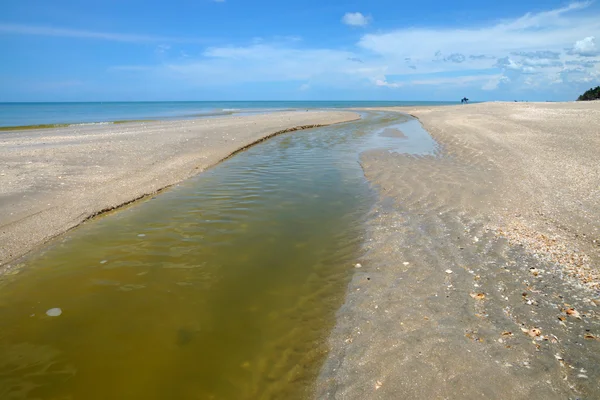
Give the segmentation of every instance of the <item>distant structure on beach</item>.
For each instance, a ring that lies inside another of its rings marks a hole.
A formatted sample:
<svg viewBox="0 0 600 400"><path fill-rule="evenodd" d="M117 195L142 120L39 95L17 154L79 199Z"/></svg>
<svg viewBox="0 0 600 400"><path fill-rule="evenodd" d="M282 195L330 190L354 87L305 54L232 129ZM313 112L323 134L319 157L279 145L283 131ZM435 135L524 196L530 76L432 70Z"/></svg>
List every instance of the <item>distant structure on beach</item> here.
<svg viewBox="0 0 600 400"><path fill-rule="evenodd" d="M461 103L464 104L468 104L469 100L468 98L464 97L465 98L461 99Z"/></svg>

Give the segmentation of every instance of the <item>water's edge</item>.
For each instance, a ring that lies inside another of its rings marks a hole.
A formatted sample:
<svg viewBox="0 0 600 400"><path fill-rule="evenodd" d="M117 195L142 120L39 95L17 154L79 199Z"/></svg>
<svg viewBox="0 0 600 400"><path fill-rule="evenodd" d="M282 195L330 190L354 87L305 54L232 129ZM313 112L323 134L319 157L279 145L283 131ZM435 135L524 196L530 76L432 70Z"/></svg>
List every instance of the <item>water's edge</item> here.
<svg viewBox="0 0 600 400"><path fill-rule="evenodd" d="M336 324L329 337L329 351L312 397L317 399L414 398L445 398L458 393L465 398L598 398L598 329L600 325L595 306L594 294L563 273L559 265L517 243L498 235L491 222L493 206L485 200L481 210L466 201L490 195L496 177L490 168L480 173L468 149L457 157L441 145L433 157L390 156L381 152L374 152L364 157L361 167L377 198L368 218L360 269L356 270L348 286L343 304L336 314ZM569 316L574 310L587 310L584 318Z"/></svg>
<svg viewBox="0 0 600 400"><path fill-rule="evenodd" d="M361 121L277 138L244 152L237 157L227 156L227 161L161 194L80 226L78 231L52 242L17 267L18 276L1 279L4 294L0 297L0 311L7 328L0 344L0 352L8 356L6 383L23 387L37 382L13 367L33 362L43 367L51 360L69 381L40 373L39 399L55 390L66 395L83 395L99 384L98 393L117 389L163 399L167 389L171 398L187 399L192 394L214 394L221 398L310 398L326 356L328 339L336 322L336 312L344 301L365 241L365 224L376 197L360 163L361 155L371 150L393 154L434 155L435 143L412 129L420 123L399 112L363 112ZM44 314L53 307L61 307L64 315L56 320ZM109 370L103 369L110 360L119 360L122 366ZM90 374L99 368L104 372L97 377ZM152 384L141 384L151 377Z"/></svg>
<svg viewBox="0 0 600 400"><path fill-rule="evenodd" d="M278 135L303 130L348 123L361 119L358 117L352 120L330 124L306 125L302 125L274 132L266 135L256 140L233 151L220 159L216 162L199 171L197 171L183 178L172 182L155 190L148 191L140 195L113 206L90 212L89 214L83 215L68 228L50 236L42 243L36 245L25 252L18 254L14 257L5 261L3 265L0 265L0 276L8 273L15 268L19 261L37 250L41 249L49 243L86 222L109 212L117 210L161 193L184 181L200 174L216 166L235 155ZM62 129L60 127L55 129Z"/></svg>
<svg viewBox="0 0 600 400"><path fill-rule="evenodd" d="M364 218L363 224L364 234L357 259L357 263L351 277L348 282L341 304L335 314L335 322L329 333L327 341L328 353L323 361L318 376L311 387L311 399L338 398L338 390L348 382L341 380L346 377L336 372L349 357L353 359L351 363L355 363L356 354L349 355L345 353L340 343L350 344L354 341L351 332L360 335L360 330L356 330L354 325L370 324L369 310L362 309L358 313L355 296L361 296L353 291L364 289L368 289L362 285L366 280L371 281L370 276L375 273L371 264L375 264L371 253L378 250L378 245L383 245L375 240L374 227L378 227L378 220L382 213L381 209L389 207L394 200L387 195L378 182L367 175L367 171L361 156L359 162L364 178L370 189L373 200L372 204ZM427 130L419 118L413 114L392 109L385 112L400 114L409 117L408 121L402 123L402 134L409 134L429 141L430 151L424 151L427 157L438 159L444 156L443 147ZM373 152L381 151L381 149L368 149L363 155ZM418 157L423 155L407 155L400 152L401 156ZM379 109L371 110L367 111L382 111ZM362 109L353 109L358 112ZM363 296L368 296L366 292Z"/></svg>
<svg viewBox="0 0 600 400"><path fill-rule="evenodd" d="M232 102L212 101L192 102L126 102L40 103L0 103L0 134L5 130L47 128L54 126L75 125L118 124L136 121L168 121L233 116L255 115L279 111L289 111L331 109L372 108L410 106L442 106L460 104L456 102L384 101L236 101Z"/></svg>

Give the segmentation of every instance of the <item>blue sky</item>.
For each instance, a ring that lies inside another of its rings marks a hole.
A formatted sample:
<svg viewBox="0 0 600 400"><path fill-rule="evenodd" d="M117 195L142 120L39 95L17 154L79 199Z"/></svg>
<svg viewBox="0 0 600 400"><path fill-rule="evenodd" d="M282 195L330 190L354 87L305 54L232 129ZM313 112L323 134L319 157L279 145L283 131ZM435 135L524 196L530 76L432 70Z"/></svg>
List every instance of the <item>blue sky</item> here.
<svg viewBox="0 0 600 400"><path fill-rule="evenodd" d="M322 1L174 0L166 1L108 0L89 2L78 0L19 0L0 3L0 101L218 100L455 100L466 96L473 100L572 100L589 87L600 85L600 4L596 2L571 2L548 0L510 0L487 2L467 0L371 1Z"/></svg>

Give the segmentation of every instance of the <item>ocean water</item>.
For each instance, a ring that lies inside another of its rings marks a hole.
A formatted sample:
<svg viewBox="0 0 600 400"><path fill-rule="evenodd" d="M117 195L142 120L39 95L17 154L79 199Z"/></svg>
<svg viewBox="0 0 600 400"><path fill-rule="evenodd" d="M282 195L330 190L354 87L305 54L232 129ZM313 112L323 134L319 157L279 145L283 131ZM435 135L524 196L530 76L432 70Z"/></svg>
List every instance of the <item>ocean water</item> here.
<svg viewBox="0 0 600 400"><path fill-rule="evenodd" d="M417 102L395 101L185 101L180 102L95 102L7 103L0 103L0 127L14 127L38 125L96 123L135 120L156 120L207 117L237 114L251 114L277 110L366 107L428 105L451 105L459 102Z"/></svg>

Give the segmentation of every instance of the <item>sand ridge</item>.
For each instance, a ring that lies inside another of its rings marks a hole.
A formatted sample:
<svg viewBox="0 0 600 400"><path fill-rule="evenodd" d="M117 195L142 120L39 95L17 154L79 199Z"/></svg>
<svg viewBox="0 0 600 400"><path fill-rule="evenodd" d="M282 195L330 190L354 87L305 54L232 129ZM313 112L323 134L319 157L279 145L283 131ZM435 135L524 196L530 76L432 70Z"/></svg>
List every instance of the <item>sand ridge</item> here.
<svg viewBox="0 0 600 400"><path fill-rule="evenodd" d="M238 151L278 133L355 120L359 118L358 113L341 111L301 111L295 112L276 112L258 115L155 122L137 122L122 124L77 125L61 128L2 132L0 136L0 253L0 268L8 269L7 263L97 214L131 202L170 186L196 174Z"/></svg>

